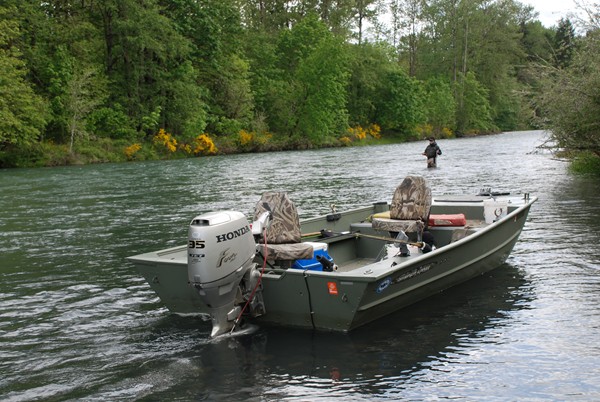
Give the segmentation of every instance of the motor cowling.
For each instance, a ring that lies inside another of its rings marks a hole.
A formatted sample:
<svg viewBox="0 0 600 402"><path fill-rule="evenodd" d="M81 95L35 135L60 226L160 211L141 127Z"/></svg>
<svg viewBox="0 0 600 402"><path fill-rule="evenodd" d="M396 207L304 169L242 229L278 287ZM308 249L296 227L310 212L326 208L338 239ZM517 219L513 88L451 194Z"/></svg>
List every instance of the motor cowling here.
<svg viewBox="0 0 600 402"><path fill-rule="evenodd" d="M240 298L239 285L247 272L255 267L253 260L256 247L250 226L243 213L235 211L220 211L204 214L196 217L190 222L188 240L188 278L190 282L197 290L204 303L208 306L213 322L212 337L225 332L234 326L236 299Z"/></svg>
<svg viewBox="0 0 600 402"><path fill-rule="evenodd" d="M238 269L248 260L253 258L255 251L255 242L247 219L241 212L233 211L221 211L204 214L196 217L191 221L189 228L188 255L188 275L191 283L208 284L217 281L230 275Z"/></svg>

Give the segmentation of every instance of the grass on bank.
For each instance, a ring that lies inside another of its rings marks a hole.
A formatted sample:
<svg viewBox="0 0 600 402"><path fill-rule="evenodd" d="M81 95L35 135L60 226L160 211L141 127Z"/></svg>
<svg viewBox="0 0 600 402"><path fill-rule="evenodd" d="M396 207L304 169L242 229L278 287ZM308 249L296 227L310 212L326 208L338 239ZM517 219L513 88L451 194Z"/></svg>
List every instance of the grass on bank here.
<svg viewBox="0 0 600 402"><path fill-rule="evenodd" d="M596 176L600 177L600 157L592 152L584 152L576 155L571 161L570 169L573 173L585 175L589 175Z"/></svg>

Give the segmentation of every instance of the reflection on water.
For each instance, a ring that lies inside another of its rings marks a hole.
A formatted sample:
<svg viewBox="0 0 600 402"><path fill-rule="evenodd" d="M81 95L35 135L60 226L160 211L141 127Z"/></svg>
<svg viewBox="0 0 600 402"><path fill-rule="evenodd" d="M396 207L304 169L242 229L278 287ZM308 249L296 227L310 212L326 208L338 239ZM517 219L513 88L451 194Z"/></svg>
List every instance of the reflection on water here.
<svg viewBox="0 0 600 402"><path fill-rule="evenodd" d="M439 142L444 152L437 169L427 169L420 153L426 144L416 143L354 149L338 149L48 169L0 170L0 400L163 400L295 400L330 399L357 400L428 400L432 399L503 400L600 400L600 350L596 344L600 334L600 268L595 245L599 242L600 184L592 179L568 175L565 163L534 150L544 137L538 131ZM437 193L477 192L481 187L512 191L528 191L539 196L512 256L497 270L348 334L324 333L264 326L243 337L209 340L210 323L204 319L171 315L124 257L185 242L187 224L194 215L214 209L235 209L249 213L265 190L288 190L303 218L327 212L332 202L342 209L391 198L394 187L408 174L423 174Z"/></svg>

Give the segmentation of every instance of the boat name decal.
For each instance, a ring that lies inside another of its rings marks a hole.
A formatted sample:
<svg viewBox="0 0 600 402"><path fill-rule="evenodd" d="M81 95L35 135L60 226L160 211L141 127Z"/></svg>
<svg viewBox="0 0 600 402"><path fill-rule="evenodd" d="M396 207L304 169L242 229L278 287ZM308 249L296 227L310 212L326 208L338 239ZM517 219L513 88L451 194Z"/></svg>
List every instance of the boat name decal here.
<svg viewBox="0 0 600 402"><path fill-rule="evenodd" d="M397 284L415 277L428 271L435 265L440 263L442 261L439 261L431 263L418 267L414 268L407 272L400 275L394 279L390 277L385 278L382 282L380 282L376 289L376 293L381 293L385 290L391 285Z"/></svg>
<svg viewBox="0 0 600 402"><path fill-rule="evenodd" d="M231 231L225 234L221 234L216 236L217 242L218 243L233 239L241 236L251 231L248 225L247 225L245 226L233 231Z"/></svg>
<svg viewBox="0 0 600 402"><path fill-rule="evenodd" d="M220 254L216 267L219 268L225 263L227 263L231 262L235 260L237 256L237 253L231 253L229 252L230 248L225 248Z"/></svg>
<svg viewBox="0 0 600 402"><path fill-rule="evenodd" d="M402 275L398 276L394 281L394 283L398 283L412 278L430 270L434 264L427 264L422 266L421 266L411 270Z"/></svg>

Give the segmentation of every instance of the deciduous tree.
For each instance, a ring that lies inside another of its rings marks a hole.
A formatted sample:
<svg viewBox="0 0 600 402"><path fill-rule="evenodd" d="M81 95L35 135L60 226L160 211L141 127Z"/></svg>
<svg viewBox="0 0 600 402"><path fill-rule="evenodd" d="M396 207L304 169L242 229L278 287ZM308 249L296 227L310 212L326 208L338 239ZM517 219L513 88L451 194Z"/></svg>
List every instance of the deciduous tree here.
<svg viewBox="0 0 600 402"><path fill-rule="evenodd" d="M15 17L16 8L0 7L0 137L0 148L10 144L18 146L28 145L38 140L46 123L46 105L42 98L35 94L31 86L26 80L27 68L21 57L21 53L13 44L19 33L18 22Z"/></svg>
<svg viewBox="0 0 600 402"><path fill-rule="evenodd" d="M576 51L569 67L563 68L558 68L547 65L538 65L538 71L542 77L542 90L538 93L537 105L541 113L542 123L545 128L549 129L559 148L575 151L590 151L600 158L600 71L598 67L600 63L600 29L588 33L582 41L581 48Z"/></svg>
<svg viewBox="0 0 600 402"><path fill-rule="evenodd" d="M380 83L376 104L376 121L380 124L383 129L398 131L407 135L412 135L415 127L425 121L425 116L423 112L422 97L422 93L418 82L413 78L408 76L405 72L398 68L394 68L386 73Z"/></svg>

